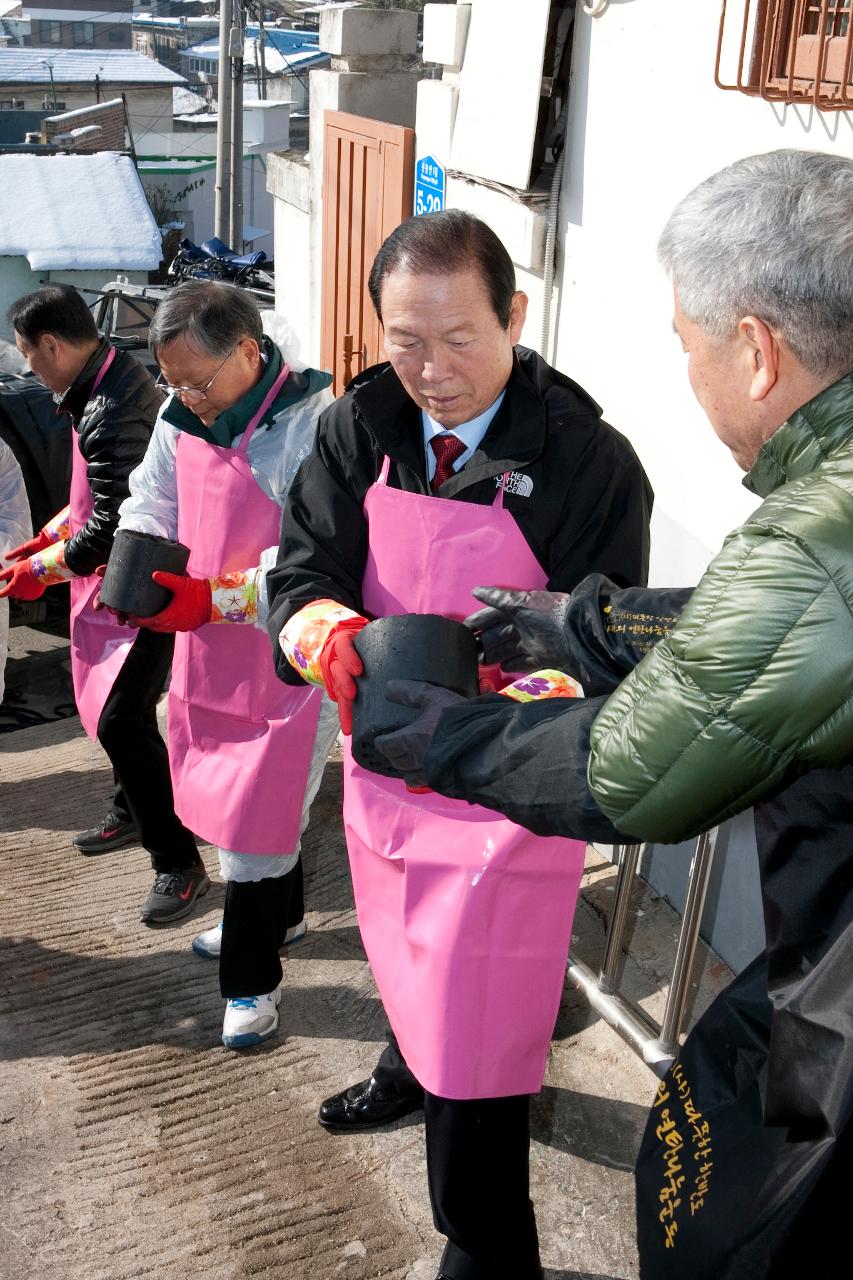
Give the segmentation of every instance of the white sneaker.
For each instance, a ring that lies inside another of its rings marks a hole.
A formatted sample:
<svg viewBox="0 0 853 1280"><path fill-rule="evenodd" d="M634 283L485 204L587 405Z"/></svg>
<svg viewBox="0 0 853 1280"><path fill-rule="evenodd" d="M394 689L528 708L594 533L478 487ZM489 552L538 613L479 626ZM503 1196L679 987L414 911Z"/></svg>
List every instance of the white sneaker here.
<svg viewBox="0 0 853 1280"><path fill-rule="evenodd" d="M199 956L206 958L219 958L221 951L222 929L222 920L217 925L196 936L192 942L192 951Z"/></svg>
<svg viewBox="0 0 853 1280"><path fill-rule="evenodd" d="M195 937L192 943L192 949L195 954L205 958L218 959L221 952L222 924L221 920L217 925ZM287 930L282 945L284 947L301 940L307 934L307 925L304 919L297 924Z"/></svg>
<svg viewBox="0 0 853 1280"><path fill-rule="evenodd" d="M307 934L307 925L304 917L299 923L287 929L282 944L282 948L298 942Z"/></svg>
<svg viewBox="0 0 853 1280"><path fill-rule="evenodd" d="M239 1049L259 1044L274 1034L279 1027L279 1008L281 990L278 986L273 992L253 997L234 998L227 1001L223 1025L222 1042L226 1047Z"/></svg>

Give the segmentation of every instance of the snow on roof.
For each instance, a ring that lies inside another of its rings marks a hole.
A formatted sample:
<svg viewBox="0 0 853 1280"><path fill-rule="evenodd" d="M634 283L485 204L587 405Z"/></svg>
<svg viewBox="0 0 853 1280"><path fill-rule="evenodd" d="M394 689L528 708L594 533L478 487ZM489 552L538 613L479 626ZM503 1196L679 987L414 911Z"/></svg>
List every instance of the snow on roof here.
<svg viewBox="0 0 853 1280"><path fill-rule="evenodd" d="M119 97L102 103L89 105L69 111L66 111L46 118L48 122L63 121L71 121L73 118L89 114L94 111L102 111L119 106L123 106L123 99Z"/></svg>
<svg viewBox="0 0 853 1280"><path fill-rule="evenodd" d="M362 5L363 0L325 0L325 3L313 3L306 6L303 11L305 14L321 13L326 10L339 9L346 9L352 7L358 7Z"/></svg>
<svg viewBox="0 0 853 1280"><path fill-rule="evenodd" d="M93 85L96 75L101 83L171 85L186 84L185 78L144 55L132 50L67 49L55 46L50 48L18 47L0 47L0 81L7 85L26 83L50 85L50 67L55 84L64 85L82 82Z"/></svg>
<svg viewBox="0 0 853 1280"><path fill-rule="evenodd" d="M266 27L265 32L265 38L268 46L273 46L281 52L288 55L292 52L319 52L319 40L317 32L306 32ZM248 37L259 37L259 25L249 23L246 29Z"/></svg>
<svg viewBox="0 0 853 1280"><path fill-rule="evenodd" d="M315 45L299 50L283 53L269 43L266 43L264 57L265 64L268 74L288 73L329 59L330 55L320 49ZM207 61L212 67L218 65L219 53L219 39L212 39L182 51L182 57L191 57ZM244 66L254 68L257 64L257 40L250 37L244 41Z"/></svg>
<svg viewBox="0 0 853 1280"><path fill-rule="evenodd" d="M196 26L201 27L218 26L219 18L216 14L205 16L175 17L169 17L144 13L135 13L132 18L133 25L140 27L162 27L180 29Z"/></svg>
<svg viewBox="0 0 853 1280"><path fill-rule="evenodd" d="M188 88L178 87L173 90L173 116L178 117L191 115L206 110L207 100L203 93L198 93Z"/></svg>
<svg viewBox="0 0 853 1280"><path fill-rule="evenodd" d="M103 269L156 270L162 257L160 235L131 158L110 151L91 155L0 154L0 197L0 256L25 256L33 270L70 270Z"/></svg>
<svg viewBox="0 0 853 1280"><path fill-rule="evenodd" d="M17 10L17 16L21 16L21 11L22 5L21 0L0 0L0 19L15 16Z"/></svg>

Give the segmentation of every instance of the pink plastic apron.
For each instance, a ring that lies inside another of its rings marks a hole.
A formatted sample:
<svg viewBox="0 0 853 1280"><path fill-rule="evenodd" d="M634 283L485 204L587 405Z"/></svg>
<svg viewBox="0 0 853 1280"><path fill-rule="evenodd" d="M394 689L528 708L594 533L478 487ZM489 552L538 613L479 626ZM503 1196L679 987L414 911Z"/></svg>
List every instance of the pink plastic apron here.
<svg viewBox="0 0 853 1280"><path fill-rule="evenodd" d="M267 633L252 625L223 623L205 624L195 631L177 634L169 701L169 750L176 810L184 824L201 837L222 848L242 853L267 855L292 853L298 839L304 795L321 703L320 690L285 685L277 678ZM286 365L234 449L214 445L182 432L177 447L178 539L192 548L188 570L194 576L210 578L258 564L261 551L279 542L280 507L260 489L248 463L247 448L255 429L290 372Z"/></svg>
<svg viewBox="0 0 853 1280"><path fill-rule="evenodd" d="M100 579L91 574L72 578L70 584L71 601L70 620L72 681L78 713L86 733L94 740L102 710L138 632L119 625L108 610L93 611L92 602L101 584ZM72 433L72 469L70 493L69 534L73 537L93 515L93 499L87 476L87 465L79 446L78 434L75 429ZM95 380L90 397L93 398L115 357L115 349L111 348Z"/></svg>
<svg viewBox="0 0 853 1280"><path fill-rule="evenodd" d="M563 985L572 922L586 849L579 841L537 837L493 811L437 795L407 793L403 782L374 775L355 764L346 742L344 819L362 939L388 1016L410 1069L428 1092L451 1098L497 1097L540 1090ZM363 587L364 609L377 616L408 612L433 612L460 619L479 607L470 590L480 583L539 589L548 581L511 515L503 509L503 485L492 508L388 488L388 458L365 499L370 545Z"/></svg>

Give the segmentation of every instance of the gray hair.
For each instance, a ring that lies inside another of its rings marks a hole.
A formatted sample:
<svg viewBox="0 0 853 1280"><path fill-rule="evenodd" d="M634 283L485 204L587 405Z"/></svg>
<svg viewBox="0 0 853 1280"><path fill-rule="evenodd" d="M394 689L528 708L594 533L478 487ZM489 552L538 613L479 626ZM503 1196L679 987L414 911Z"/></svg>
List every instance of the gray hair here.
<svg viewBox="0 0 853 1280"><path fill-rule="evenodd" d="M254 299L243 290L231 284L208 281L188 281L173 288L159 304L149 327L149 348L153 352L180 337L196 350L214 357L224 357L244 338L253 338L261 346L263 335L261 317Z"/></svg>
<svg viewBox="0 0 853 1280"><path fill-rule="evenodd" d="M658 245L658 257L672 277L684 315L712 337L729 336L743 316L753 314L781 335L801 364L816 376L838 378L853 369L853 159L788 149L742 159L703 182L679 203L665 227Z"/></svg>

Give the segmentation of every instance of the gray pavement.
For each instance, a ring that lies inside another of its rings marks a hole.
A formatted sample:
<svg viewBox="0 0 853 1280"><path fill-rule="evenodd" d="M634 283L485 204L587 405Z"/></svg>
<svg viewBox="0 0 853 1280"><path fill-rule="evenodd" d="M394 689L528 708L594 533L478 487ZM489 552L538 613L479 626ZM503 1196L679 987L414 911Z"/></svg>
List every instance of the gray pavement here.
<svg viewBox="0 0 853 1280"><path fill-rule="evenodd" d="M111 783L106 759L73 718L0 735L0 1203L0 1278L44 1280L246 1280L250 1277L434 1280L441 1248L429 1217L421 1125L414 1116L381 1133L329 1136L314 1121L321 1098L368 1074L380 1048L384 1019L357 932L340 823L341 762L330 760L304 843L309 934L286 958L281 1036L252 1052L230 1053L219 1042L222 1011L214 965L191 955L191 937L218 918L224 889L216 883L194 917L168 929L147 930L136 917L152 878L146 855L136 846L88 860L72 851L70 837L106 811ZM567 988L542 1093L534 1102L531 1168L547 1280L631 1280L636 1276L631 1168L656 1080L635 1055ZM653 1014L660 1012L678 921L672 910L638 881L639 913L625 970L624 990ZM593 966L600 956L615 870L591 849L572 942L575 952ZM695 1014L731 975L704 949L698 959Z"/></svg>

